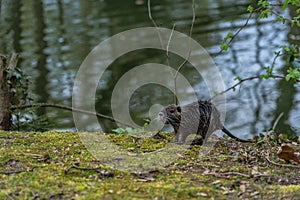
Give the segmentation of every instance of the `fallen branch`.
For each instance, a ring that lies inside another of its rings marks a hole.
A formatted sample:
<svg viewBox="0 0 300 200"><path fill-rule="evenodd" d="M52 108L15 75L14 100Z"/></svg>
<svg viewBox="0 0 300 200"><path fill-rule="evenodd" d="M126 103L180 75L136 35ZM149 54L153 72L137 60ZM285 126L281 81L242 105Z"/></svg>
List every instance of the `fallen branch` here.
<svg viewBox="0 0 300 200"><path fill-rule="evenodd" d="M116 122L125 126L129 127L134 128L132 125L114 118L109 116L104 115L99 113L83 110L76 108L68 106L56 104L46 103L35 103L35 104L17 105L12 105L10 108L11 110L22 109L37 107L50 107L55 108L72 111L72 112L76 112L84 114L97 116L97 117L109 120L113 122Z"/></svg>
<svg viewBox="0 0 300 200"><path fill-rule="evenodd" d="M0 174L8 175L20 173L25 172L29 172L33 171L35 167L31 167L33 168L23 170L9 171L0 171Z"/></svg>
<svg viewBox="0 0 300 200"><path fill-rule="evenodd" d="M108 171L104 169L101 167L92 168L80 167L79 167L76 162L76 164L72 164L71 166L66 169L65 169L64 173L67 174L69 173L71 169L74 169L82 171L94 171L100 173L102 177L101 177L102 179L110 177L113 177L114 176L114 172Z"/></svg>
<svg viewBox="0 0 300 200"><path fill-rule="evenodd" d="M300 166L298 165L289 165L277 163L271 160L270 160L269 156L267 156L265 157L268 162L274 165L282 167L287 167L296 168L300 168Z"/></svg>
<svg viewBox="0 0 300 200"><path fill-rule="evenodd" d="M231 171L233 172L226 172L220 173L218 174L228 176L228 175L239 176L248 177L249 179L250 175L241 173L239 172Z"/></svg>

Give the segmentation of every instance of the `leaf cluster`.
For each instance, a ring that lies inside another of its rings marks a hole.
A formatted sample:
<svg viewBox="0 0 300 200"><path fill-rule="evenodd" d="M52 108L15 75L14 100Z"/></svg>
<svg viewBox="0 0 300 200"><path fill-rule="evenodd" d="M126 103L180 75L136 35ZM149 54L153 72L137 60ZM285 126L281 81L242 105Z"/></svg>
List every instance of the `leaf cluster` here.
<svg viewBox="0 0 300 200"><path fill-rule="evenodd" d="M125 134L140 133L145 131L145 129L149 124L151 120L149 119L144 119L145 123L144 123L143 127L139 128L134 128L128 127L124 128L120 127L117 128L112 130L113 133L120 134Z"/></svg>
<svg viewBox="0 0 300 200"><path fill-rule="evenodd" d="M280 22L287 25L293 27L295 26L300 27L300 2L297 0L284 0L281 2L276 3L266 0L258 0L256 5L248 5L247 10L250 14L248 19L244 26L243 26L237 31L235 33L229 32L220 43L220 48L222 52L228 50L232 41L238 34L241 30L247 26L249 19L254 15L252 14L256 14L257 18L260 19L268 18L271 16L276 16L276 22ZM287 81L295 81L299 82L300 74L300 60L299 55L300 53L299 46L293 44L289 46L281 46L281 50L274 52L275 57L271 66L262 66L263 72L258 76L262 79L277 78L283 78ZM287 69L283 76L276 76L274 73L275 62L278 57L283 57L286 63ZM291 18L285 17L282 13L278 13L276 8L280 8L283 12L287 9L293 7L296 11L296 15ZM240 76L235 79L239 81L243 80Z"/></svg>
<svg viewBox="0 0 300 200"><path fill-rule="evenodd" d="M7 77L8 83L10 87L11 95L11 105L21 105L28 104L33 100L30 93L29 87L30 83L29 76L18 66L13 69L8 70ZM53 126L51 124L46 116L35 116L36 110L35 108L30 108L32 109L28 109L21 111L12 111L12 121L11 130L34 131L46 131Z"/></svg>

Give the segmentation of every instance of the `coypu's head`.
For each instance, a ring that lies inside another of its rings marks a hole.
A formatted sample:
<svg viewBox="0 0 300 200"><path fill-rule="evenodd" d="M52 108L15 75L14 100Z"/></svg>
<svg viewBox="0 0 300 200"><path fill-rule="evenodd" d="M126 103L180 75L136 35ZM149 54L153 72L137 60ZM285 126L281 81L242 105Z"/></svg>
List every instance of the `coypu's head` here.
<svg viewBox="0 0 300 200"><path fill-rule="evenodd" d="M175 124L179 125L181 120L181 107L173 104L163 108L158 114L158 118L164 123L166 124L177 125Z"/></svg>

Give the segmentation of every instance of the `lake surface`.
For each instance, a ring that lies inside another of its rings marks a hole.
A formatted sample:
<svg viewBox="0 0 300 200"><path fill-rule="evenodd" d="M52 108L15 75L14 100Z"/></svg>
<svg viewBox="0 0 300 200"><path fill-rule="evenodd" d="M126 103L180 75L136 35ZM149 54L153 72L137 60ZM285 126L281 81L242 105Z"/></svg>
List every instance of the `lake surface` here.
<svg viewBox="0 0 300 200"><path fill-rule="evenodd" d="M47 102L71 106L73 85L79 67L91 50L100 43L111 36L130 29L153 26L147 14L147 1L141 0L75 0L49 0L41 1L19 0L3 0L1 11L1 30L0 53L7 54L14 52L19 52L21 56L19 63L21 67L30 77L31 84L30 91L34 102ZM299 44L299 29L285 26L274 22L273 16L266 20L251 19L248 26L237 37L229 50L215 57L220 48L220 42L229 31L235 31L244 24L249 14L245 11L250 1L218 0L202 0L195 3L196 18L192 37L208 51L217 66L227 87L231 86L237 82L233 79L238 76L244 78L260 74L263 66L271 65L274 57L274 51L280 50L280 45ZM227 93L227 104L226 127L240 137L244 137L271 129L280 113L284 113L276 127L277 132L299 133L300 111L300 89L299 85L281 80L254 80L246 82L235 90ZM165 52L156 50L146 49L131 52L119 58L109 66L105 75L99 82L95 99L97 112L111 116L111 98L114 87L120 78L131 69L144 63L159 63L166 64ZM175 24L175 30L189 35L192 16L191 1L179 0L152 0L152 16L160 27L171 28ZM172 92L163 87L156 85L146 85L137 89L130 99L130 114L137 123L143 124L143 119L148 117L149 110L153 104L166 105L173 102ZM75 130L72 112L50 108L37 109L37 116L45 116L53 124L52 128L60 130ZM201 76L196 76L192 66L187 64L182 71L196 91L199 99L209 99L206 86ZM108 131L117 127L108 120L99 119L102 128ZM172 54L169 59L171 66L177 68L183 60ZM284 61L279 59L276 63L276 71L279 75L285 70ZM187 90L186 94L188 98L191 92Z"/></svg>

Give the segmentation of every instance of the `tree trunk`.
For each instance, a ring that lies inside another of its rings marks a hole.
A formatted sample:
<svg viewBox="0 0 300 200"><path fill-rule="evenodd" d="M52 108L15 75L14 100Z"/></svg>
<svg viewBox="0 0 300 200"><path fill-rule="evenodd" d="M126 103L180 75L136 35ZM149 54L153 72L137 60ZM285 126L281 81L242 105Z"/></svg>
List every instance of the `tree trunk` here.
<svg viewBox="0 0 300 200"><path fill-rule="evenodd" d="M10 96L10 91L7 79L7 69L8 71L7 59L5 56L1 55L0 56L0 130L9 130L11 123L11 114L9 110L11 105Z"/></svg>

